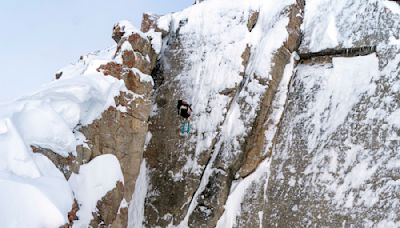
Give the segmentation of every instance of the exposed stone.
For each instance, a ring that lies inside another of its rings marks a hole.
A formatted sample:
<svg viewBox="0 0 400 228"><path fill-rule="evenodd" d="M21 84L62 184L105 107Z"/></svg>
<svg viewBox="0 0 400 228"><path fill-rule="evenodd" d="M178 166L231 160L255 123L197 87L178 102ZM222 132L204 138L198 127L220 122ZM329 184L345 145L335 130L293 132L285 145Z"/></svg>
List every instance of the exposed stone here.
<svg viewBox="0 0 400 228"><path fill-rule="evenodd" d="M121 164L121 166L125 180L125 199L130 200L134 189L136 178L139 172L145 138L147 131L147 118L150 112L151 106L150 100L136 99L129 102L131 103L126 108L127 112L120 112L112 107L103 113L101 118L96 120L90 125L82 127L81 132L86 136L92 155L90 159L103 154L112 154L116 155ZM123 98L121 96L117 102Z"/></svg>
<svg viewBox="0 0 400 228"><path fill-rule="evenodd" d="M143 15L141 27L141 31L145 33L149 32L150 30L154 30L155 32L159 32L162 34L162 38L166 37L168 33L169 32L162 29L160 29L157 25L157 20L158 20L160 16L152 14L144 13Z"/></svg>
<svg viewBox="0 0 400 228"><path fill-rule="evenodd" d="M231 183L232 178L234 177L222 170L217 170L210 178L209 182L201 196L197 199L198 205L192 213L189 218L189 227L213 227L217 224L218 220L224 211L224 207L223 206L229 193L230 189L230 185L226 187L226 183Z"/></svg>
<svg viewBox="0 0 400 228"><path fill-rule="evenodd" d="M137 33L132 33L127 39L128 41L131 45L134 51L138 52L144 55L149 54L151 54L152 50L151 44L148 39Z"/></svg>
<svg viewBox="0 0 400 228"><path fill-rule="evenodd" d="M143 34L133 33L127 37L123 37L118 44L117 48L116 55L121 55L122 59L122 66L119 66L115 63L104 68L107 72L109 74L117 77L121 77L122 72L120 71L124 68L137 68L142 72L149 75L153 72L152 71L156 65L158 56L152 46L149 39L144 37L143 38ZM122 50L122 46L126 43L124 42L128 42L132 49Z"/></svg>
<svg viewBox="0 0 400 228"><path fill-rule="evenodd" d="M128 219L128 209L127 207L123 207L119 209L119 214L118 212L117 216L114 221L111 225L112 228L125 228L127 227Z"/></svg>
<svg viewBox="0 0 400 228"><path fill-rule="evenodd" d="M39 153L47 157L53 163L54 163L57 168L63 173L66 179L70 179L69 178L73 172L77 173L79 170L80 163L77 159L76 157L71 154L67 157L64 157L56 153L49 149L41 148L35 146L31 146L33 152L35 153Z"/></svg>
<svg viewBox="0 0 400 228"><path fill-rule="evenodd" d="M142 72L146 74L151 74L152 68L155 66L150 62L151 60L148 56L144 56L138 52L125 50L124 52L123 50L122 56L123 64L130 68L132 68L134 67L138 69Z"/></svg>
<svg viewBox="0 0 400 228"><path fill-rule="evenodd" d="M241 56L242 60L242 65L244 66L244 70L247 66L250 58L251 52L251 48L247 43L245 51L243 52ZM244 72L243 73L244 75Z"/></svg>
<svg viewBox="0 0 400 228"><path fill-rule="evenodd" d="M121 202L123 198L124 192L124 186L121 182L117 182L115 188L107 193L102 199L97 202L97 206L96 207L97 211L93 213L93 217L94 217L90 223L91 227L98 227L99 225L107 227L107 226L112 224L116 218L118 213Z"/></svg>
<svg viewBox="0 0 400 228"><path fill-rule="evenodd" d="M266 156L271 154L265 152L265 123L267 120L271 111L271 105L278 86L281 80L286 64L288 64L290 59L290 53L285 47L281 47L274 56L273 61L271 72L272 79L268 83L269 87L264 96L259 110L251 132L246 141L244 150L245 158L243 159L241 167L238 174L242 177L246 176L253 172L258 166L260 162L264 160Z"/></svg>
<svg viewBox="0 0 400 228"><path fill-rule="evenodd" d="M122 75L124 71L123 67L124 66L115 62L109 62L109 63L101 65L97 70L98 71L102 71L104 75L108 76L109 75L110 75L118 79L122 79Z"/></svg>
<svg viewBox="0 0 400 228"><path fill-rule="evenodd" d="M57 73L56 73L55 77L57 80L61 78L63 74L63 72L61 71Z"/></svg>
<svg viewBox="0 0 400 228"><path fill-rule="evenodd" d="M289 34L287 41L286 41L284 46L291 52L297 51L299 47L301 42L302 35L300 26L302 25L304 13L305 0L296 0L296 4L292 5L292 6L289 13L289 22L287 28L287 30Z"/></svg>
<svg viewBox="0 0 400 228"><path fill-rule="evenodd" d="M266 132L265 126L271 111L271 105L278 86L281 80L285 67L289 62L290 54L299 47L301 37L299 32L302 21L302 14L304 6L304 0L298 0L296 4L292 5L289 12L289 19L288 30L289 36L287 42L274 54L271 72L272 79L268 83L268 89L262 100L261 107L257 114L257 117L252 128L252 130L245 144L245 156L238 174L242 177L245 177L254 171L258 166L260 162L264 160L267 156L271 154L271 151L265 151L265 130Z"/></svg>
<svg viewBox="0 0 400 228"><path fill-rule="evenodd" d="M119 24L115 24L117 25L114 25L112 35L113 40L117 43L119 43L121 39L125 33L124 28L122 28Z"/></svg>
<svg viewBox="0 0 400 228"><path fill-rule="evenodd" d="M256 25L258 20L259 14L259 13L260 12L256 11L251 13L249 18L248 20L247 27L250 32L251 32Z"/></svg>
<svg viewBox="0 0 400 228"><path fill-rule="evenodd" d="M72 225L74 220L77 220L78 219L77 214L77 213L79 209L79 208L78 204L76 200L75 199L71 210L68 214L68 216L69 224Z"/></svg>

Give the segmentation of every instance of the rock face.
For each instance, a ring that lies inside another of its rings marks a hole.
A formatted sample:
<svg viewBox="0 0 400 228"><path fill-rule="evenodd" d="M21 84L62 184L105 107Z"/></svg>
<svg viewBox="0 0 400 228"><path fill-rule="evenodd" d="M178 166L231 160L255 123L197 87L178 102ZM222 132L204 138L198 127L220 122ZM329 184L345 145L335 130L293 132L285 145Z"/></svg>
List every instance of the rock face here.
<svg viewBox="0 0 400 228"><path fill-rule="evenodd" d="M101 116L90 124L85 126L77 126L75 130L82 133L85 138L85 145L78 145L76 156L63 157L48 149L32 147L33 151L47 156L64 174L67 180L72 173L79 173L79 166L88 163L98 156L106 154L114 154L119 160L124 178L124 185L120 182L97 203L97 211L93 213L93 218L89 225L95 227L99 226L126 227L128 216L128 205L121 204L122 201L130 203L134 190L135 182L138 175L143 153L144 145L148 127L148 120L152 105L151 98L153 90L153 81L149 75L155 67L157 56L148 37L139 31L132 30L131 25L126 22L122 22L114 26L112 38L117 42L117 46L113 61L100 65L97 70L107 76L111 76L124 81L127 91L121 92L119 96L115 97L115 107L111 107L104 111ZM62 76L63 71L56 74L58 79ZM84 57L80 60L85 61Z"/></svg>
<svg viewBox="0 0 400 228"><path fill-rule="evenodd" d="M266 121L268 120L272 102L286 65L290 62L291 53L299 46L301 16L304 3L300 1L294 4L283 5L280 11L260 12L235 5L230 9L232 20L217 15L210 14L210 20L214 19L224 33L210 34L206 37L195 37L203 32L202 28L192 27L198 23L203 24L213 23L206 18L196 19L194 15L177 15L174 21L170 22L168 41L160 60L159 67L155 78L162 82L156 93L157 114L152 118L150 127L153 137L145 153L150 171L151 187L145 205L146 226L166 226L170 224L197 227L214 227L224 211L224 207L233 181L237 178L238 173L244 176L249 175L268 154L264 151L265 143L264 135ZM172 113L176 112L176 100L189 97L193 103L196 115L193 119L192 137L186 139L179 136L179 118ZM287 23L278 28L287 33L288 41L282 39L281 44L269 47L267 39L260 37L257 43L249 43L246 37L253 37L272 21L267 21L264 14L276 14L276 23ZM235 82L230 85L215 85L216 92L211 84L208 89L189 91L185 85L187 81L198 80L202 83L226 75L232 75ZM239 128L244 128L238 133L229 132L230 124L236 117ZM219 119L220 122L210 122L210 127L202 129L201 125L206 118ZM263 71L255 66L254 62L263 60L268 69ZM208 65L214 58L218 71L211 72ZM194 56L200 58L195 62L186 56ZM229 55L232 62L227 63L224 58ZM224 66L233 67L232 71L224 69ZM261 55L264 52L271 52L268 56ZM230 48L235 49L234 53L228 53ZM231 33L242 33L241 37ZM224 31L224 26L232 29ZM204 96L210 99L199 100ZM203 11L201 3L197 6ZM198 167L189 167L194 163ZM255 100L249 101L250 96ZM214 106L219 102L219 107Z"/></svg>
<svg viewBox="0 0 400 228"><path fill-rule="evenodd" d="M110 62L99 67L98 71L102 72L106 75L110 75L124 81L129 92L123 93L115 99L117 108L111 107L103 113L101 118L87 126L83 126L80 130L86 137L89 148L87 155L83 156L83 161L88 161L102 154L112 154L116 155L120 162L124 177L124 185L118 184L115 190L109 193L99 202L97 207L99 211L97 218L91 224L96 227L100 220L102 225L113 224L113 227L127 227L127 208L118 208L122 199L130 202L134 190L135 182L139 172L148 125L148 119L151 109L151 97L153 86L151 79L144 80L143 74L150 74L155 65L157 56L148 39L141 34L134 32L130 34L122 29L127 27L120 25L114 26L113 39L118 40L117 55L122 55L122 63ZM129 45L132 47L124 50L124 45ZM116 212L119 211L118 217ZM117 222L113 223L116 218Z"/></svg>
<svg viewBox="0 0 400 228"><path fill-rule="evenodd" d="M120 203L124 197L123 195L124 191L124 186L121 182L117 182L116 186L113 190L109 192L99 201L98 202L96 207L98 211L94 213L93 214L93 218L94 217L90 224L90 226L95 227L99 227L97 226L104 225L115 224L114 226L118 226L118 225L113 222L116 220L117 216L121 216L121 214L118 214L120 207ZM122 212L123 215L127 212Z"/></svg>
<svg viewBox="0 0 400 228"><path fill-rule="evenodd" d="M163 41L162 53L153 74L156 85L154 111L149 128L152 138L144 154L150 181L144 207L143 226L148 227L160 226L197 227L348 226L399 226L398 195L398 167L394 165L399 159L395 152L397 147L397 122L391 119L398 109L398 103L394 88L388 85L395 83L399 75L398 16L399 4L377 1L346 0L337 5L329 1L311 1L297 0L251 6L235 2L223 5L210 1L199 2L185 11L161 17L146 17L142 27L145 32L154 24L168 32ZM191 133L185 137L180 136L180 118L175 115L177 99L185 99L193 104L194 115L191 121ZM362 24L357 18L365 18Z"/></svg>

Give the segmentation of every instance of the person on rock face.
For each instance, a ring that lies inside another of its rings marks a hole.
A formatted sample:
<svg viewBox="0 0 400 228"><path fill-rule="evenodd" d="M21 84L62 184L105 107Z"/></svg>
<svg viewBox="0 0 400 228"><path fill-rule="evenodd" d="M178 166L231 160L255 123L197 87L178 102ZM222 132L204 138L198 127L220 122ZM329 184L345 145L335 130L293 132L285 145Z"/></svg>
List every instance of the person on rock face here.
<svg viewBox="0 0 400 228"><path fill-rule="evenodd" d="M178 100L177 108L178 110L178 115L179 115L183 118L181 130L181 134L184 135L186 131L189 135L190 129L190 123L189 119L191 115L192 109L191 110L191 105L186 102L187 101L182 100Z"/></svg>

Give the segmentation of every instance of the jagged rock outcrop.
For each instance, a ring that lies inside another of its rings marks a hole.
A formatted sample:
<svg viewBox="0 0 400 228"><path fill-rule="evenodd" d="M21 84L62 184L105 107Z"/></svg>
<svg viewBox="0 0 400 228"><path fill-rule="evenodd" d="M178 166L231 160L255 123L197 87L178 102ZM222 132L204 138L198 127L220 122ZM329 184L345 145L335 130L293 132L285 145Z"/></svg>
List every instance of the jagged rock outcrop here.
<svg viewBox="0 0 400 228"><path fill-rule="evenodd" d="M121 201L130 202L133 193L141 162L148 124L148 118L152 107L151 97L153 89L153 81L149 75L156 65L157 55L149 38L139 31L133 30L128 22L122 22L114 26L112 38L118 43L115 54L115 60L99 66L97 70L107 76L111 76L124 81L127 91L121 92L119 96L115 97L115 106L109 108L102 113L100 118L85 126L77 126L75 130L82 133L85 138L85 145L77 145L77 156L62 157L49 149L32 147L34 152L47 156L65 176L68 180L72 172L79 173L79 166L88 163L98 156L105 154L114 154L119 160L124 178L124 185L120 182L116 183L116 187L105 195L97 204L97 211L93 213L93 220L89 223L92 227L113 225L111 227L127 227L128 214L128 204L122 205ZM57 75L57 80L64 74L61 70ZM85 61L85 57L81 57L81 61Z"/></svg>
<svg viewBox="0 0 400 228"><path fill-rule="evenodd" d="M98 218L106 225L113 224L113 227L127 227L127 207L123 208L118 208L122 199L130 202L134 189L136 179L138 175L147 131L148 119L151 109L151 96L153 87L151 79L145 79L144 74L150 74L155 65L157 55L151 45L150 41L142 34L133 32L127 34L126 27L121 25L114 26L113 38L119 40L116 55L121 55L122 59L122 63L111 62L101 66L97 69L106 75L110 75L124 81L129 93L123 93L115 99L117 108L112 107L105 111L100 119L96 120L91 124L79 129L85 136L90 149L91 154L89 160L101 154L114 154L119 159L124 176L124 186L118 185L116 189L106 195L104 199L98 203L99 214ZM117 215L116 211L119 211L117 222L121 224L113 223ZM91 224L99 224L98 219ZM131 46L125 50L127 43Z"/></svg>

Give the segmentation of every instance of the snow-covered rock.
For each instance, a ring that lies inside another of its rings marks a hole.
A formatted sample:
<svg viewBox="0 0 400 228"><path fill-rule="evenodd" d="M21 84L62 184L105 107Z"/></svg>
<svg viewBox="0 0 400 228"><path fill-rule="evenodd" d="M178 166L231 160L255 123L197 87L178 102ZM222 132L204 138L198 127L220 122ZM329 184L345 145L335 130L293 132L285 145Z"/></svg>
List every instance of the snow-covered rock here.
<svg viewBox="0 0 400 228"><path fill-rule="evenodd" d="M20 99L10 104L2 104L0 108L0 196L4 204L0 207L1 217L6 227L58 227L74 221L77 227L86 227L89 223L96 227L98 224L126 226L127 222L128 203L132 196L136 178L138 174L147 132L147 121L151 108L150 98L154 83L152 78L148 74L154 68L157 55L147 35L133 28L129 22L119 22L125 32L121 42L113 47L84 56L76 63L63 68L56 74L56 80L44 86L34 94ZM78 205L73 207L75 195ZM95 211L95 218L91 217ZM150 35L156 37L156 33ZM10 206L14 200L14 206Z"/></svg>
<svg viewBox="0 0 400 228"><path fill-rule="evenodd" d="M117 188L117 183L119 182L123 184L124 180L120 165L118 159L113 155L110 154L106 155L102 155L95 158L87 164L81 166L80 169L79 174L72 174L68 181L78 203L80 209L77 214L79 220L73 225L77 227L88 227L93 218L92 212L93 214L99 213L103 220L105 220L102 213L97 211L97 205L99 201L115 188ZM114 214L114 217L109 224L115 219L123 194L120 194L116 197L121 199L115 201L113 208L108 208L110 214Z"/></svg>
<svg viewBox="0 0 400 228"><path fill-rule="evenodd" d="M140 32L127 21L121 21L114 26L113 37L117 43L115 47L84 56L79 61L60 70L56 75L57 80L45 86L33 95L0 107L0 200L5 203L0 208L0 217L7 227L58 227L79 218L75 223L76 227L104 225L114 227L310 227L400 227L399 175L400 103L398 94L400 86L399 4L394 1L380 0L290 0L274 1L252 0L200 0L183 11L161 16L145 14ZM192 104L191 132L184 136L180 135L182 121L176 113L176 103L181 98Z"/></svg>

